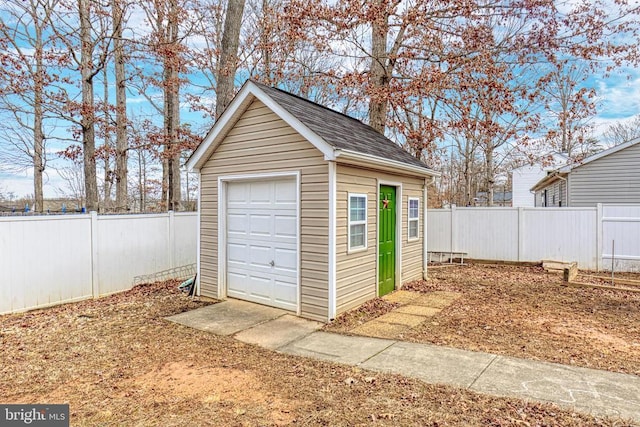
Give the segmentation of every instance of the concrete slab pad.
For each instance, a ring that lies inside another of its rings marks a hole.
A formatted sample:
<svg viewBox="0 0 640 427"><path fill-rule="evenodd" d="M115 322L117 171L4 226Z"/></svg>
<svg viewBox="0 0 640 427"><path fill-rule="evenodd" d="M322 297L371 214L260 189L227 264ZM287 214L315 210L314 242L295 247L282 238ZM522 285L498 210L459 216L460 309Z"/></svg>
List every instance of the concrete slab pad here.
<svg viewBox="0 0 640 427"><path fill-rule="evenodd" d="M397 341L365 337L351 336L347 336L323 332L315 332L300 340L295 341L286 346L280 348L279 351L285 353L350 365L356 365L361 363L384 350Z"/></svg>
<svg viewBox="0 0 640 427"><path fill-rule="evenodd" d="M349 332L360 335L382 338L393 339L402 338L402 334L403 334L410 330L410 326L389 323L372 320L356 327Z"/></svg>
<svg viewBox="0 0 640 427"><path fill-rule="evenodd" d="M614 416L633 419L640 423L640 377L632 375L520 359L499 356L473 385L471 390L497 395L512 396L553 402L597 415Z"/></svg>
<svg viewBox="0 0 640 427"><path fill-rule="evenodd" d="M410 327L414 327L426 320L426 317L409 314L401 313L394 310L375 319L375 320L379 322L391 323L395 324L404 325Z"/></svg>
<svg viewBox="0 0 640 427"><path fill-rule="evenodd" d="M460 297L460 294L455 292L439 291L435 291L425 294L424 294L414 300L411 304L418 305L422 305L441 309L447 307L457 299Z"/></svg>
<svg viewBox="0 0 640 427"><path fill-rule="evenodd" d="M406 314L421 316L426 317L432 317L441 312L443 309L426 306L416 305L411 304L399 307L393 310L395 312Z"/></svg>
<svg viewBox="0 0 640 427"><path fill-rule="evenodd" d="M393 292L383 296L382 299L394 303L405 304L410 302L414 299L421 295L419 293L410 291L402 290L397 290Z"/></svg>
<svg viewBox="0 0 640 427"><path fill-rule="evenodd" d="M362 368L395 373L420 379L429 383L436 383L452 385L462 387L469 387L481 374L496 356L491 354L467 351L424 344L398 342L385 350L363 363Z"/></svg>
<svg viewBox="0 0 640 427"><path fill-rule="evenodd" d="M285 315L242 331L236 334L235 338L243 342L258 345L262 347L274 350L306 336L322 327L322 323L301 318L294 315Z"/></svg>
<svg viewBox="0 0 640 427"><path fill-rule="evenodd" d="M288 313L287 311L248 302L231 299L219 303L167 317L166 320L219 335L230 335L264 322L284 315Z"/></svg>

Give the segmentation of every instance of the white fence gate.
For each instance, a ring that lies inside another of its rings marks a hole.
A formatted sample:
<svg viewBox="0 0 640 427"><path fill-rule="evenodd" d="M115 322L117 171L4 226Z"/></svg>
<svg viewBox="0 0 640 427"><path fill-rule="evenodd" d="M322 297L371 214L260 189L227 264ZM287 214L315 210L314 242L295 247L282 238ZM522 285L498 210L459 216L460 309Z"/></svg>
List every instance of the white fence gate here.
<svg viewBox="0 0 640 427"><path fill-rule="evenodd" d="M593 208L456 208L427 210L427 245L429 251L444 252L452 251L465 252L469 258L492 260L538 262L544 260L577 261L580 269L601 270L611 270L612 242L615 241L615 271L640 271L640 205L599 205Z"/></svg>
<svg viewBox="0 0 640 427"><path fill-rule="evenodd" d="M169 213L160 214L99 216L94 213L83 215L16 217L0 217L0 314L21 311L110 294L131 288L134 277L153 273L196 262L197 222L197 213Z"/></svg>
<svg viewBox="0 0 640 427"><path fill-rule="evenodd" d="M640 205L602 205L602 266L604 270L627 271L640 271Z"/></svg>

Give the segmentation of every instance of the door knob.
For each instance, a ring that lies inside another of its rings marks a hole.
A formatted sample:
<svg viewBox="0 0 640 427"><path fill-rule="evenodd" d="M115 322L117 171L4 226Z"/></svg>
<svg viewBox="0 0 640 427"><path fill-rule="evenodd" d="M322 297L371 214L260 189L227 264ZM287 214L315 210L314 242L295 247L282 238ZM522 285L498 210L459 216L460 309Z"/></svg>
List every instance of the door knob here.
<svg viewBox="0 0 640 427"><path fill-rule="evenodd" d="M275 262L272 260L269 264L273 267L274 265L275 267Z"/></svg>

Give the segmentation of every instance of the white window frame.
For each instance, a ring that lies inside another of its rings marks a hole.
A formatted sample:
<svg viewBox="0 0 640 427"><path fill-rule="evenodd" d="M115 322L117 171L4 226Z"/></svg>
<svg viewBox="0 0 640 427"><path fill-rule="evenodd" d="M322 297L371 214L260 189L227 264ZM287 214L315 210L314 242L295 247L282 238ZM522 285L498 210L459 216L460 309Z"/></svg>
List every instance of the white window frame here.
<svg viewBox="0 0 640 427"><path fill-rule="evenodd" d="M368 198L367 194L357 193L348 193L348 203L347 216L348 222L347 233L348 253L356 252L366 250L368 246L368 238L367 240L368 228L367 220L368 212ZM351 203L352 197L364 198L365 206L365 216L364 220L360 220L354 221L351 218ZM351 247L351 229L352 225L364 225L364 242L363 246Z"/></svg>
<svg viewBox="0 0 640 427"><path fill-rule="evenodd" d="M407 237L408 241L412 241L419 240L420 236L420 198L410 197L407 203ZM411 202L416 200L417 204L417 217L411 217ZM417 235L412 237L410 233L412 221L416 223L416 231Z"/></svg>

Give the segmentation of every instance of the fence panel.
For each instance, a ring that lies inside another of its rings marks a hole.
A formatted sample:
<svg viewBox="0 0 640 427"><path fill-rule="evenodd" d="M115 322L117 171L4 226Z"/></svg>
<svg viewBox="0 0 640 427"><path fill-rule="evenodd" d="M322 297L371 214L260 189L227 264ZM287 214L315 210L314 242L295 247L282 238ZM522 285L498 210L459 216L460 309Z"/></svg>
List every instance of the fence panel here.
<svg viewBox="0 0 640 427"><path fill-rule="evenodd" d="M429 209L427 215L427 245L429 251L440 251L444 252L454 250L451 246L452 241L451 236L452 227L451 226L451 220L452 216L450 210L440 209Z"/></svg>
<svg viewBox="0 0 640 427"><path fill-rule="evenodd" d="M581 269L596 269L598 253L597 242L597 217L595 208L526 208L521 211L524 216L522 222L523 226L521 231L522 247L521 261L532 261L551 260L567 262L577 261Z"/></svg>
<svg viewBox="0 0 640 427"><path fill-rule="evenodd" d="M99 216L92 213L87 215L62 216L0 217L0 314L25 310L104 295L130 289L136 276L146 275L196 262L197 213L141 215L117 215Z"/></svg>
<svg viewBox="0 0 640 427"><path fill-rule="evenodd" d="M467 252L469 258L496 260L517 258L518 248L518 210L513 208L476 208L472 209L457 209L454 216L457 229L453 231L454 239L454 250Z"/></svg>
<svg viewBox="0 0 640 427"><path fill-rule="evenodd" d="M98 217L97 278L98 282L97 291L99 296L105 295L123 290L123 286L130 287L133 276L148 274L172 267L170 264L169 219L168 215L133 215L131 216L106 216Z"/></svg>
<svg viewBox="0 0 640 427"><path fill-rule="evenodd" d="M611 271L613 259L613 267L615 271L640 271L640 205L603 205L602 232L602 248L603 268Z"/></svg>
<svg viewBox="0 0 640 427"><path fill-rule="evenodd" d="M467 252L469 258L508 261L525 261L538 262L544 260L577 261L582 269L596 269L598 265L599 249L597 208L465 208L429 210L427 218L428 225L427 246L430 251L450 250Z"/></svg>
<svg viewBox="0 0 640 427"><path fill-rule="evenodd" d="M196 262L197 252L197 236L198 232L197 221L197 217L192 214L179 213L181 214L175 214L174 225L174 248L173 246L174 259L173 263L176 267L194 263Z"/></svg>
<svg viewBox="0 0 640 427"><path fill-rule="evenodd" d="M89 215L60 217L10 217L0 218L0 313L4 313L40 307L87 298L92 295L91 244L89 237L91 233L91 224Z"/></svg>

